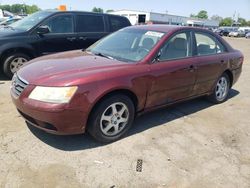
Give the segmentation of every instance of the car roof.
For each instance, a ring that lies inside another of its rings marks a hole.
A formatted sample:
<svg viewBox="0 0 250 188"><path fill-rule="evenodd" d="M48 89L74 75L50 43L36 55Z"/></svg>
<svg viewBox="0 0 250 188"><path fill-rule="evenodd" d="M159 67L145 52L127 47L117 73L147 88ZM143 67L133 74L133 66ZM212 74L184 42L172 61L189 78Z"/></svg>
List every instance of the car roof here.
<svg viewBox="0 0 250 188"><path fill-rule="evenodd" d="M150 30L155 31L162 32L166 33L174 31L187 29L198 30L209 31L207 30L202 28L192 27L176 25L170 25L158 24L155 24L151 25L142 25L130 26L129 28L139 29L146 30Z"/></svg>
<svg viewBox="0 0 250 188"><path fill-rule="evenodd" d="M70 10L62 11L55 9L54 10L48 9L49 10L44 10L42 11L48 12L55 13L53 14L58 14L63 13L61 14L66 13L71 13L75 14L79 13L77 14L82 13L86 14L101 15L105 15L118 17L122 17L124 16L115 15L106 13L90 12L86 11ZM124 18L126 18L125 16Z"/></svg>

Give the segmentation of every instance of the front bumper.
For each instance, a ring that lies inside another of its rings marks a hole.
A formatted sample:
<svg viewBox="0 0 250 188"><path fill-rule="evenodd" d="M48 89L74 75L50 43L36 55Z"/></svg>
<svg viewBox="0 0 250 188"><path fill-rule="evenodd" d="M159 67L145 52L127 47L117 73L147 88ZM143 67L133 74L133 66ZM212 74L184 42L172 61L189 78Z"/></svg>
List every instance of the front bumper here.
<svg viewBox="0 0 250 188"><path fill-rule="evenodd" d="M54 134L67 135L84 133L87 121L87 117L88 115L82 105L77 105L74 107L68 105L70 104L58 104L46 103L34 100L28 98L28 94L30 93L33 88L32 86L28 86L18 98L12 88L11 93L12 100L16 107L18 111L27 122L32 125L47 132Z"/></svg>

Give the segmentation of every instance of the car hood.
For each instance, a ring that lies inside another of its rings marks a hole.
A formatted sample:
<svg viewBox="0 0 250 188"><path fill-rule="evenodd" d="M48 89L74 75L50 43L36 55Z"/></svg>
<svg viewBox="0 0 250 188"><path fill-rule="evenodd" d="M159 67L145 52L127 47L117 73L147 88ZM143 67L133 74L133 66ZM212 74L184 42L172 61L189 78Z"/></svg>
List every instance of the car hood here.
<svg viewBox="0 0 250 188"><path fill-rule="evenodd" d="M25 32L23 31L12 29L8 27L0 26L0 40L2 37L15 36L16 36L23 33Z"/></svg>
<svg viewBox="0 0 250 188"><path fill-rule="evenodd" d="M104 57L97 56L78 50L76 51L73 51L60 53L52 55L40 57L31 61L21 68L17 73L18 76L25 80L30 84L34 85L47 86L65 86L82 84L88 82L93 81L104 78L109 76L109 73L114 71L118 69L122 69L128 66L132 66L132 64L127 63L115 60L108 59Z"/></svg>

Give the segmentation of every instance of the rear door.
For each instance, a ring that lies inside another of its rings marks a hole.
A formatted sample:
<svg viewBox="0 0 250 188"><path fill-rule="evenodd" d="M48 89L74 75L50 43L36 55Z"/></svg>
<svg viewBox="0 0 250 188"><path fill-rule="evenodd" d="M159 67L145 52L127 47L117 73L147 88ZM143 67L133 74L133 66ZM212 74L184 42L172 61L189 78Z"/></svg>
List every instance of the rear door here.
<svg viewBox="0 0 250 188"><path fill-rule="evenodd" d="M214 84L220 75L222 70L223 64L227 63L228 60L226 55L224 46L213 36L208 33L202 32L197 32L199 31L195 32L194 31L195 43L195 51L196 56L194 58L195 63L196 61L197 71L197 78L194 89L194 95L199 95L207 92L211 90Z"/></svg>
<svg viewBox="0 0 250 188"><path fill-rule="evenodd" d="M74 32L74 28L73 15L69 13L68 14L64 14L56 15L48 19L43 23L40 25L44 26L48 26L50 31L48 34L39 35L38 41L39 39L39 44L40 54L43 55L59 52L77 49L76 42L76 35Z"/></svg>
<svg viewBox="0 0 250 188"><path fill-rule="evenodd" d="M100 14L96 14L80 13L76 15L76 23L77 41L77 45L78 49L85 49L100 39L108 34L105 22L105 18L104 15Z"/></svg>

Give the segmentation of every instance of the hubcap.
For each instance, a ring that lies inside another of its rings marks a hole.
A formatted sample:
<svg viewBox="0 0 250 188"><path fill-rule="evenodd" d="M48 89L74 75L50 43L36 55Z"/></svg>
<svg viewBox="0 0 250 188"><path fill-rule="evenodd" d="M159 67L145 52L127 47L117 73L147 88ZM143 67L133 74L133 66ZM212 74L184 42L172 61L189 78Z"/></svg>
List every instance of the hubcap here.
<svg viewBox="0 0 250 188"><path fill-rule="evenodd" d="M225 77L221 77L218 81L216 87L216 96L217 100L221 101L224 100L225 96L226 97L228 90L228 83L226 78Z"/></svg>
<svg viewBox="0 0 250 188"><path fill-rule="evenodd" d="M26 59L22 57L18 57L14 59L13 59L10 64L10 69L12 73L14 73L19 70L22 65L27 62L27 59Z"/></svg>
<svg viewBox="0 0 250 188"><path fill-rule="evenodd" d="M109 136L114 136L118 134L124 129L127 124L129 118L129 114L128 107L123 103L119 102L111 104L109 107L108 106L102 115L100 122L100 127L103 134Z"/></svg>

